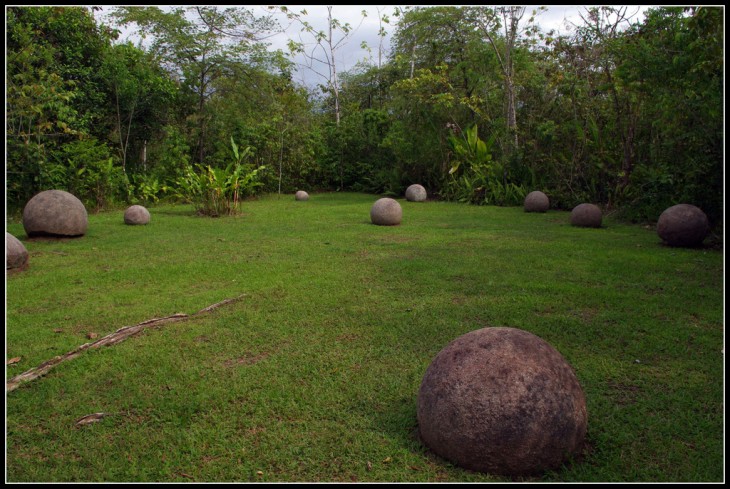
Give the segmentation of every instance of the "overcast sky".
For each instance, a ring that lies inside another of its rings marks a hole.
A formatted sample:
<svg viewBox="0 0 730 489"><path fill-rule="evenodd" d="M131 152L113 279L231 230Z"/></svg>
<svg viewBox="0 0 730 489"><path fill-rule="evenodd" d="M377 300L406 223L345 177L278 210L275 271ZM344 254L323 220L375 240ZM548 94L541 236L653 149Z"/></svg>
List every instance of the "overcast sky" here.
<svg viewBox="0 0 730 489"><path fill-rule="evenodd" d="M383 25L388 33L383 42L385 53L389 52L391 37L398 19L392 15L395 5L334 5L332 9L333 17L343 23L348 22L353 30L347 40L337 51L336 61L339 72L346 71L354 67L358 61L372 59L373 64L377 63L379 21L378 11L390 17L390 24ZM580 23L579 12L585 12L585 6L570 5L566 6L549 6L546 11L539 13L536 20L544 32L554 29L557 33L567 34L570 28L569 23ZM301 24L290 23L282 13L276 16L283 28L288 27L287 31L266 39L272 49L281 49L288 53L287 44L288 40L311 42L312 38L305 33L301 33ZM306 8L307 14L304 18L317 30L326 30L327 22L327 9L325 5L294 5L287 7L292 11L298 12ZM310 87L327 81L308 69L301 67L295 75L295 80ZM268 15L271 11L264 6L244 5L245 8L252 9L257 16ZM631 6L628 10L628 14L644 12L648 7ZM121 40L128 36L135 42L134 32L124 30ZM293 60L300 65L306 64L305 58L300 55ZM371 49L370 53L360 46L365 41ZM113 6L104 6L104 15L112 10ZM326 67L319 67L318 72L326 74ZM528 13L536 7L528 5ZM367 11L367 16L363 19L362 10ZM341 34L334 39L341 38Z"/></svg>

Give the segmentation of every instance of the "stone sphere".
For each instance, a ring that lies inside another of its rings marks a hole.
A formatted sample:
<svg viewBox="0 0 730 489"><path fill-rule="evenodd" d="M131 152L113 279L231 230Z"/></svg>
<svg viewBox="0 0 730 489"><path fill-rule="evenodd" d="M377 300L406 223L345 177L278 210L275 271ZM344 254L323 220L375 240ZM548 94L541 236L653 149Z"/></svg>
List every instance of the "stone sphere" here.
<svg viewBox="0 0 730 489"><path fill-rule="evenodd" d="M25 247L20 240L19 240L13 235L6 232L6 271L15 271L24 269L27 265L29 260L29 255Z"/></svg>
<svg viewBox="0 0 730 489"><path fill-rule="evenodd" d="M700 245L709 233L710 229L708 218L704 212L699 208L690 204L679 204L668 208L661 214L657 223L657 232L660 238L670 246L681 247L691 247Z"/></svg>
<svg viewBox="0 0 730 489"><path fill-rule="evenodd" d="M142 225L146 224L150 222L150 214L148 210L144 207L140 205L132 205L125 210L124 216L124 220L125 224L134 225Z"/></svg>
<svg viewBox="0 0 730 489"><path fill-rule="evenodd" d="M490 327L473 331L457 338L440 351L426 370L417 398L417 418L422 441L436 454L466 469L501 475L534 475L557 468L569 458L582 450L587 426L587 413L584 393L571 367L558 351L534 334L516 328Z"/></svg>
<svg viewBox="0 0 730 489"><path fill-rule="evenodd" d="M427 193L425 188L418 184L412 184L406 189L405 196L408 201L417 202L425 201L427 197Z"/></svg>
<svg viewBox="0 0 730 489"><path fill-rule="evenodd" d="M524 203L524 208L525 212L546 212L549 208L549 200L547 196L543 192L539 191L533 191L528 194L525 198Z"/></svg>
<svg viewBox="0 0 730 489"><path fill-rule="evenodd" d="M305 201L309 199L309 197L308 193L302 190L298 190L295 194L295 200L300 201Z"/></svg>
<svg viewBox="0 0 730 489"><path fill-rule="evenodd" d="M401 223L402 215L402 209L400 205L395 199L385 197L378 200L372 206L370 213L371 220L373 224L386 226L397 225Z"/></svg>
<svg viewBox="0 0 730 489"><path fill-rule="evenodd" d="M602 211L598 206L588 203L582 203L574 208L571 213L571 225L581 227L587 227L600 228L602 224Z"/></svg>
<svg viewBox="0 0 730 489"><path fill-rule="evenodd" d="M24 208L22 217L24 229L29 237L40 236L50 236L71 237L85 235L88 225L88 215L83 203L75 196L65 191L59 190L46 190L37 194L28 201Z"/></svg>

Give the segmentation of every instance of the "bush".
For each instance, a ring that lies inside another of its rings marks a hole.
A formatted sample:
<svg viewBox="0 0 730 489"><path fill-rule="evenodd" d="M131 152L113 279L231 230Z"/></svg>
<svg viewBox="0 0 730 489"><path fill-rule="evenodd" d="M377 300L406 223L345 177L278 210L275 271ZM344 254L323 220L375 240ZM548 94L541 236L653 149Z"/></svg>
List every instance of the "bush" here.
<svg viewBox="0 0 730 489"><path fill-rule="evenodd" d="M243 159L250 154L249 146L241 153L231 137L232 148L236 161L230 164L224 169L196 164L197 170L189 166L185 169L183 176L177 179L177 195L187 202L192 204L198 213L213 217L224 215L232 215L238 212L240 200L246 197L255 195L256 189L262 185L260 172L264 171L266 167L262 165L255 169L251 165L242 163Z"/></svg>
<svg viewBox="0 0 730 489"><path fill-rule="evenodd" d="M123 202L127 194L128 180L122 168L114 165L114 160L107 146L98 142L95 138L85 138L68 143L62 146L56 156L56 161L45 168L47 176L52 178L54 188L66 189L81 200L86 205L98 211L117 203Z"/></svg>

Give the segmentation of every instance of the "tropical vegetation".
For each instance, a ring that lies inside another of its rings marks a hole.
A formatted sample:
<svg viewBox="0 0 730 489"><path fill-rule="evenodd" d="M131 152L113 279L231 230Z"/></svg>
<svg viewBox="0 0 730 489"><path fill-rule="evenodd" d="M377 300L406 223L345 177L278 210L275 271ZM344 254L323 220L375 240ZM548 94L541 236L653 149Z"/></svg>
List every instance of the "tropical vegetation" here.
<svg viewBox="0 0 730 489"><path fill-rule="evenodd" d="M566 35L543 31L538 24L540 13L515 7L457 6L396 8L391 15L378 11L380 25L394 25L389 51L383 28L377 53L346 72L332 63L318 88L296 84L290 53L270 49L266 37L278 31L282 14L299 23L325 53L333 55L354 28L336 19L337 8L329 10L330 33L314 31L305 12L273 7L267 16L242 7L116 7L103 23L95 7L7 7L6 132L7 136L6 205L16 211L36 192L53 187L72 191L94 211L130 203L185 198L187 186L215 180L223 193L233 177L256 183L237 197L264 192L290 192L297 189L350 190L400 196L410 183L422 183L433 197L477 204L516 205L528 191L539 189L550 195L552 207L566 210L581 202L593 202L634 221L655 221L662 210L681 201L701 207L716 227L723 219L723 135L724 12L722 7L653 7L636 21L628 7L589 7L582 10L582 22ZM121 27L132 27L144 41L136 45L118 40ZM231 140L246 153L245 161L235 163ZM292 52L302 51L302 44L291 42Z"/></svg>

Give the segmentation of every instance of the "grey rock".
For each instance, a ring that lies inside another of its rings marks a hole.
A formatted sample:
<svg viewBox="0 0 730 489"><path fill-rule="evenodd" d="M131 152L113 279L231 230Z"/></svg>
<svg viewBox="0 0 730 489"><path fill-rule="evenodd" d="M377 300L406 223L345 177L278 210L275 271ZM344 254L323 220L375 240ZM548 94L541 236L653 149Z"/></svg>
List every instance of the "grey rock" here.
<svg viewBox="0 0 730 489"><path fill-rule="evenodd" d="M666 209L660 216L657 223L657 232L660 238L667 244L674 247L690 247L699 246L708 235L710 230L709 221L705 213L699 208L690 204L677 204Z"/></svg>
<svg viewBox="0 0 730 489"><path fill-rule="evenodd" d="M6 271L18 271L27 267L29 260L29 255L25 247L20 240L19 240L13 235L6 232Z"/></svg>
<svg viewBox="0 0 730 489"><path fill-rule="evenodd" d="M132 205L125 210L124 216L124 220L125 224L134 225L140 225L149 224L151 217L149 212L144 206L138 205Z"/></svg>
<svg viewBox="0 0 730 489"><path fill-rule="evenodd" d="M549 208L549 200L547 196L543 192L539 191L533 191L528 194L525 198L524 203L524 208L525 212L546 212Z"/></svg>
<svg viewBox="0 0 730 489"><path fill-rule="evenodd" d="M394 199L385 197L376 201L371 208L370 214L371 220L373 224L386 226L397 225L401 223L402 215L402 209L399 203Z"/></svg>
<svg viewBox="0 0 730 489"><path fill-rule="evenodd" d="M406 189L405 196L408 201L417 202L425 201L427 198L427 194L426 189L422 186L418 184L412 184Z"/></svg>
<svg viewBox="0 0 730 489"><path fill-rule="evenodd" d="M295 194L295 200L300 201L306 201L310 198L307 192L302 190L298 190Z"/></svg>
<svg viewBox="0 0 730 489"><path fill-rule="evenodd" d="M86 233L88 225L88 215L83 203L75 196L65 191L59 190L46 190L37 194L26 203L22 215L24 229L29 237L42 236L72 237L81 236Z"/></svg>
<svg viewBox="0 0 730 489"><path fill-rule="evenodd" d="M417 417L421 439L436 454L466 469L501 475L533 475L557 468L569 458L582 450L587 427L587 413L584 393L571 367L557 350L534 334L515 328L489 327L468 333L456 339L441 350L426 370L417 396Z"/></svg>
<svg viewBox="0 0 730 489"><path fill-rule="evenodd" d="M602 211L598 206L588 203L582 203L575 207L571 212L571 225L579 227L585 227L600 228L602 224Z"/></svg>

